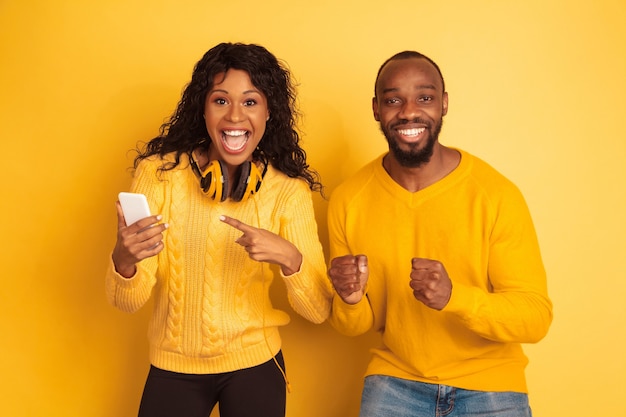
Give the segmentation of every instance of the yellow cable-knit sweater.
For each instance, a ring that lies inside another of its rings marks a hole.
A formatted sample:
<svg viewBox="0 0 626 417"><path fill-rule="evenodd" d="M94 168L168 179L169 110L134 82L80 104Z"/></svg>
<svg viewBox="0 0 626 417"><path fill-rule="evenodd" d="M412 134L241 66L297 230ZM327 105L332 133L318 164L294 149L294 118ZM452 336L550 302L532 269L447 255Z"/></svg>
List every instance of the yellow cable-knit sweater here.
<svg viewBox="0 0 626 417"><path fill-rule="evenodd" d="M271 231L293 243L304 256L300 271L290 276L282 276L287 288L289 302L296 312L312 322L321 323L329 316L332 288L326 274L326 266L315 220L310 189L303 180L290 178L269 166L261 188L253 197L243 202L215 201L203 194L196 177L184 155L178 168L162 172L158 170L163 161L156 156L143 160L138 167L130 191L146 194L152 214L161 214L170 227L164 233L164 250L156 256L141 261L134 276L128 280L117 273L111 260L106 275L106 293L109 301L120 310L133 312L141 308L152 296L156 297L148 331L151 364L159 368L177 372L198 374L221 373L250 367L266 362L279 351L281 344L278 328L290 322L287 313L273 308L269 298L269 288L274 274L268 265L251 260L244 248L234 242L242 233L219 220L219 215L227 215L250 225Z"/></svg>

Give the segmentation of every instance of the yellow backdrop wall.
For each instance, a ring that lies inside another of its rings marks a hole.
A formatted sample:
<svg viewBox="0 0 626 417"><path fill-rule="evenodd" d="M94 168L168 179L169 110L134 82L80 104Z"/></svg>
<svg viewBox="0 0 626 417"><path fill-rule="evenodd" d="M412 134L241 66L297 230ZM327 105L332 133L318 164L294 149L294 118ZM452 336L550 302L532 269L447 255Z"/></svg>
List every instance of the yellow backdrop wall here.
<svg viewBox="0 0 626 417"><path fill-rule="evenodd" d="M331 193L337 183L387 148L369 109L374 77L382 61L399 50L416 49L436 59L445 75L451 102L440 141L467 150L488 161L519 185L527 198L537 226L555 308L555 320L548 337L537 345L526 346L531 403L536 417L626 415L626 403L619 401L626 386L626 144L623 125L626 118L626 3L622 0L558 0L443 2L349 0L304 2L282 0L209 2L205 0L111 0L96 2L64 0L0 1L0 125L2 129L1 227L0 352L0 416L135 416L148 364L145 336L149 307L134 315L120 313L105 303L102 274L115 238L115 201L117 192L128 188L133 146L155 135L161 122L172 112L195 63L210 46L222 41L258 42L288 62L299 83L304 146ZM288 417L357 416L362 374L374 335L346 339L326 325L312 325L294 314L292 323L283 330L285 354L294 391L288 397ZM322 241L326 243L326 200L315 200ZM288 309L282 285L274 286L274 302Z"/></svg>

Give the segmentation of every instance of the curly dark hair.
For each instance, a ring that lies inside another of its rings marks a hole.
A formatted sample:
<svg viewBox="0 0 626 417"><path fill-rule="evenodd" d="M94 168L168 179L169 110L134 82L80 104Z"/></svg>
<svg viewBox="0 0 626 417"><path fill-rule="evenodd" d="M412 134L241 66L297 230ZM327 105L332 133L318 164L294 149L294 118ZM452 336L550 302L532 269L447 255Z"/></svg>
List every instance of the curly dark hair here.
<svg viewBox="0 0 626 417"><path fill-rule="evenodd" d="M306 153L299 145L300 139L296 121L299 116L296 104L295 86L292 82L290 73L286 66L264 47L253 44L231 43L220 43L207 51L200 61L195 65L191 80L185 89L174 113L160 128L159 135L148 142L143 150L138 150L134 162L135 169L141 160L153 155L159 155L162 159L167 153L175 152L174 162L163 164L161 170L170 170L179 165L181 155L190 152L199 147L209 148L211 141L203 118L206 95L213 87L214 77L231 69L243 70L249 74L251 81L266 97L270 115L263 138L252 154L254 160L270 163L277 169L292 178L301 178L307 182L311 190L322 192L322 186L319 174L308 166L306 159Z"/></svg>

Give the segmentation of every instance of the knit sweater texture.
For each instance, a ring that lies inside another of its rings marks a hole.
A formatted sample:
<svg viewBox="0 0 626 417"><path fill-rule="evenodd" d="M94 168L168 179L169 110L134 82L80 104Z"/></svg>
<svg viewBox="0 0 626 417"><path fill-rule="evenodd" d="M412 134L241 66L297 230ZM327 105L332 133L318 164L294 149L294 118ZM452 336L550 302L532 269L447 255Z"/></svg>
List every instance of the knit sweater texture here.
<svg viewBox="0 0 626 417"><path fill-rule="evenodd" d="M345 304L338 295L334 297L330 322L339 331L348 335L358 335L373 329L382 334L381 345L373 349L366 375L379 374L427 383L442 384L471 390L528 392L524 372L528 361L520 344L537 342L545 336L552 320L552 305L547 292L546 276L533 223L526 203L518 188L489 165L464 151L458 150L461 154L460 164L453 172L434 184L416 192L409 192L394 181L383 168L381 155L337 188L331 196L328 219L331 258L347 254L366 254L369 262L369 277L366 296L356 305ZM415 299L409 284L413 256L441 261L453 284L451 299L442 311L431 309Z"/></svg>
<svg viewBox="0 0 626 417"><path fill-rule="evenodd" d="M107 298L111 304L125 312L135 312L154 296L153 310L148 330L151 363L158 368L182 373L205 374L221 373L252 367L270 360L282 348L278 328L291 320L286 312L273 308L269 296L269 289L275 273L280 275L286 286L289 302L295 311L312 322L321 323L329 316L333 290L326 274L325 262L314 215L311 191L303 180L291 178L269 166L259 192L243 202L215 201L203 193L186 157L182 156L180 165L171 171L158 171L164 161L157 157L146 158L138 165L130 191L146 194L152 214L161 214L169 227L164 233L164 248L158 255L139 261L135 275L128 279L118 275L111 260L105 277ZM300 271L285 277L279 269L250 259L244 248L234 241L243 233L220 221L220 215L230 216L251 226L266 229L293 243L303 255Z"/></svg>

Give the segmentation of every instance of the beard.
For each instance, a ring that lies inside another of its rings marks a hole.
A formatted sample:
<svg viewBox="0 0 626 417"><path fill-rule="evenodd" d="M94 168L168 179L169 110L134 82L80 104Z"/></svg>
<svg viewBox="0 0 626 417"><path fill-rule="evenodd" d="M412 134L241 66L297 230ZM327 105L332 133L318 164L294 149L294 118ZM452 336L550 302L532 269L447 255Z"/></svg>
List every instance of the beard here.
<svg viewBox="0 0 626 417"><path fill-rule="evenodd" d="M434 146L438 139L442 126L443 119L441 118L434 126L431 132L430 127L431 125L420 119L413 120L416 123L423 123L429 126L429 133L424 146L420 149L418 148L421 142L410 144L410 150L405 150L401 149L390 130L386 128L380 122L380 128L388 143L390 151L401 166L409 168L415 168L420 166L429 162L433 154ZM393 126L393 128L400 126L405 123L400 123Z"/></svg>

